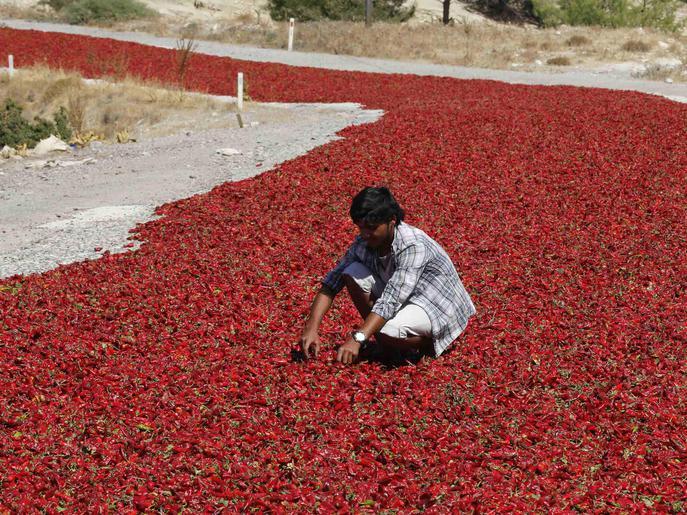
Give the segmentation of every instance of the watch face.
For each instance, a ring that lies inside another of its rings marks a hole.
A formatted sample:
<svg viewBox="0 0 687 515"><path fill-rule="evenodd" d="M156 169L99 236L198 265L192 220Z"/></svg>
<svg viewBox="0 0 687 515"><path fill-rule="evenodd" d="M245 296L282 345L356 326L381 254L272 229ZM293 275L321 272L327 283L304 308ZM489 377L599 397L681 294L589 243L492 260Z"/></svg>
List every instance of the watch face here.
<svg viewBox="0 0 687 515"><path fill-rule="evenodd" d="M353 338L356 342L361 343L362 343L365 341L365 337L363 333L361 332L354 332L353 334Z"/></svg>

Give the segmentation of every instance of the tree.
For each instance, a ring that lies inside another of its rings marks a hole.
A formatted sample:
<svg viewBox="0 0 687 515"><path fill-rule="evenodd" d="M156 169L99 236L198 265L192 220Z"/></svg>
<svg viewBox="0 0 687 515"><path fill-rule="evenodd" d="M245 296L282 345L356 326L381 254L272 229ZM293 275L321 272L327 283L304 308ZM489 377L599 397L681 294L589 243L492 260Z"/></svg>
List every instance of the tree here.
<svg viewBox="0 0 687 515"><path fill-rule="evenodd" d="M352 21L365 21L365 0L268 0L268 8L273 19L280 21L287 20L292 17L300 21L313 21L322 19ZM375 20L406 22L414 13L415 6L404 7L405 0L375 0L373 16Z"/></svg>

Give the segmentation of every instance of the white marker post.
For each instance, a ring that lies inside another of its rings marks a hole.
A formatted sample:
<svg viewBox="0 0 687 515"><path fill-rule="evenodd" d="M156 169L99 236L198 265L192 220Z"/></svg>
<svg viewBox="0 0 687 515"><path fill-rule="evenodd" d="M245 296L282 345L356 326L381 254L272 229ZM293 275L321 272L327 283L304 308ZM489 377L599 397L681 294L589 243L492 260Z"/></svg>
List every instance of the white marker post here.
<svg viewBox="0 0 687 515"><path fill-rule="evenodd" d="M14 58L12 54L8 55L8 65L9 75L10 79L13 75L14 73Z"/></svg>
<svg viewBox="0 0 687 515"><path fill-rule="evenodd" d="M295 20L294 18L290 18L289 22L288 43L288 51L292 51L293 49L293 44L294 30Z"/></svg>
<svg viewBox="0 0 687 515"><path fill-rule="evenodd" d="M239 71L237 82L237 107L238 111L243 111L243 100L244 80L243 73Z"/></svg>

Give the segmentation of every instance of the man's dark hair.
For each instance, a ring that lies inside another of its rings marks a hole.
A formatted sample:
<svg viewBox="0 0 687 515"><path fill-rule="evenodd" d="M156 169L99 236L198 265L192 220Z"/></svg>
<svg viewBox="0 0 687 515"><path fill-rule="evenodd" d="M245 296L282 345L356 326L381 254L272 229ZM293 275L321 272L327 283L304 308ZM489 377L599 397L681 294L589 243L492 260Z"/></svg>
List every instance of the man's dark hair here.
<svg viewBox="0 0 687 515"><path fill-rule="evenodd" d="M396 220L397 225L400 225L404 217L404 212L397 202L388 188L384 187L366 187L357 194L354 198L351 205L350 212L351 219L356 222L363 222L372 225L376 225Z"/></svg>

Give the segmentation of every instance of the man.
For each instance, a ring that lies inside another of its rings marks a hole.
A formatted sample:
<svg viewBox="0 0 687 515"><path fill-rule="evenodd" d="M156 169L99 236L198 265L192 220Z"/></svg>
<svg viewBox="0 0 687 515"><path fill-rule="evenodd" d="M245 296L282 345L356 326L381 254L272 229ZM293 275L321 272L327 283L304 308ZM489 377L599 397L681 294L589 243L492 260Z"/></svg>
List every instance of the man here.
<svg viewBox="0 0 687 515"><path fill-rule="evenodd" d="M338 350L337 360L346 364L356 363L362 346L367 344L373 335L380 350L392 350L413 354L427 353L439 356L465 328L470 317L475 314L475 308L450 259L440 245L419 229L403 222L404 212L386 187L366 187L353 198L349 216L359 228L359 235L333 270L329 272L313 302L300 342L306 358L312 353L316 358L320 348L318 329L325 314L330 308L337 293L345 287L364 321L361 326L353 330L347 340Z"/></svg>

